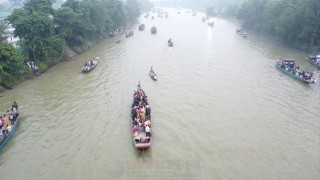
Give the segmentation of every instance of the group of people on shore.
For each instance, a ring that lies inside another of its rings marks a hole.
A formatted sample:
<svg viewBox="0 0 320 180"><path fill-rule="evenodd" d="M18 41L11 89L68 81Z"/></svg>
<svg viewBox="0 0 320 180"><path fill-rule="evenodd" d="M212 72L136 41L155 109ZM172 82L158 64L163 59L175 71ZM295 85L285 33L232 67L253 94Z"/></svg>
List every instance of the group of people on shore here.
<svg viewBox="0 0 320 180"><path fill-rule="evenodd" d="M284 69L289 72L295 76L300 78L300 79L308 81L312 81L313 73L309 72L305 70L303 70L298 66L296 64L294 60L290 59L281 59L279 60L280 66L283 70Z"/></svg>
<svg viewBox="0 0 320 180"><path fill-rule="evenodd" d="M135 90L133 96L134 100L133 103L131 107L131 118L132 130L132 134L136 137L141 134L145 132L145 137L141 137L143 138L150 139L151 135L151 109L148 102L147 97L144 92L140 87L138 84L138 87L136 91Z"/></svg>
<svg viewBox="0 0 320 180"><path fill-rule="evenodd" d="M32 69L33 73L38 73L39 68L38 65L35 64L34 61L27 61L26 64L27 67L31 69Z"/></svg>
<svg viewBox="0 0 320 180"><path fill-rule="evenodd" d="M14 100L12 107L8 110L7 111L3 116L0 116L0 141L1 143L10 132L15 124L17 119L19 115L19 113L18 104Z"/></svg>

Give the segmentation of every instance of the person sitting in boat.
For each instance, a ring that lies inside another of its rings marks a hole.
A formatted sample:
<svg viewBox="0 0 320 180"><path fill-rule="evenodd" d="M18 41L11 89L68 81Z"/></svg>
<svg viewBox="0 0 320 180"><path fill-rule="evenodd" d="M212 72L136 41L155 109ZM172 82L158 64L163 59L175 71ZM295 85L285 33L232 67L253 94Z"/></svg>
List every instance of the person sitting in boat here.
<svg viewBox="0 0 320 180"><path fill-rule="evenodd" d="M144 123L145 128L147 126L151 127L151 121L147 119L146 120Z"/></svg>
<svg viewBox="0 0 320 180"><path fill-rule="evenodd" d="M172 43L171 37L168 41L168 43Z"/></svg>
<svg viewBox="0 0 320 180"><path fill-rule="evenodd" d="M145 111L143 107L140 112L140 119L144 121L145 117Z"/></svg>
<svg viewBox="0 0 320 180"><path fill-rule="evenodd" d="M3 117L5 125L5 127L11 126L11 124L7 115L5 114Z"/></svg>
<svg viewBox="0 0 320 180"><path fill-rule="evenodd" d="M2 129L2 127L3 127L5 123L3 118L2 117L1 115L0 118L0 129Z"/></svg>

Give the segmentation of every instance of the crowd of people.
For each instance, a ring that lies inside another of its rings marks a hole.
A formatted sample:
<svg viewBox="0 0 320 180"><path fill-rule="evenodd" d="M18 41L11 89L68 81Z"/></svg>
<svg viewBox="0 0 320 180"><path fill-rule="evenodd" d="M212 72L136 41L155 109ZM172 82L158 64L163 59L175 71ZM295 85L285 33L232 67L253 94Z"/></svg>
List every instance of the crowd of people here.
<svg viewBox="0 0 320 180"><path fill-rule="evenodd" d="M294 60L290 59L280 59L279 61L280 67L293 75L300 78L301 79L307 81L315 81L311 78L313 77L313 73L309 72L305 70L303 70L298 66L296 64Z"/></svg>
<svg viewBox="0 0 320 180"><path fill-rule="evenodd" d="M0 116L0 143L4 142L3 141L11 131L13 128L19 115L19 113L18 104L14 100L12 107L8 110L7 111L3 116Z"/></svg>
<svg viewBox="0 0 320 180"><path fill-rule="evenodd" d="M144 92L140 87L140 85L138 85L138 87L136 91L134 91L133 97L134 99L133 103L131 107L131 117L132 133L136 142L148 142L150 141L151 133L151 109L148 102L147 97Z"/></svg>

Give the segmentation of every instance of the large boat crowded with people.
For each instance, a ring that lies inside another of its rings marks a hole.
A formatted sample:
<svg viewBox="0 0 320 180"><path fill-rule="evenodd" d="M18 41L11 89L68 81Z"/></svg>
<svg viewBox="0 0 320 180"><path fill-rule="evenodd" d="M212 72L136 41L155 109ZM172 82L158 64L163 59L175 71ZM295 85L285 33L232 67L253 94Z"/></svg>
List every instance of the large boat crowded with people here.
<svg viewBox="0 0 320 180"><path fill-rule="evenodd" d="M15 100L11 108L2 116L0 116L0 148L2 148L10 138L15 131L19 121L18 122L18 118L20 113L18 106L18 105Z"/></svg>
<svg viewBox="0 0 320 180"><path fill-rule="evenodd" d="M147 97L144 91L141 89L140 82L139 83L137 87L137 90L134 91L133 98L134 98L133 103L131 107L131 122L130 124L132 137L135 148L140 149L145 149L151 147L152 141L151 120L151 109L149 105Z"/></svg>
<svg viewBox="0 0 320 180"><path fill-rule="evenodd" d="M282 58L277 61L277 67L287 74L294 78L306 83L311 84L315 83L317 79L317 73L315 72L309 72L300 68L296 63L294 59L288 59Z"/></svg>

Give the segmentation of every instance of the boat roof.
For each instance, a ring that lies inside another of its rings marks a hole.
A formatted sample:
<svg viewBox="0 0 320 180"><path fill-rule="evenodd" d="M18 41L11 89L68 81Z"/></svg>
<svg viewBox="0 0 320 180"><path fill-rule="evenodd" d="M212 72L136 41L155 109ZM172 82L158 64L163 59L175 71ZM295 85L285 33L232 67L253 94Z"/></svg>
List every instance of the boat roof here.
<svg viewBox="0 0 320 180"><path fill-rule="evenodd" d="M285 58L281 58L281 60L289 62L295 62L295 60L293 59Z"/></svg>

